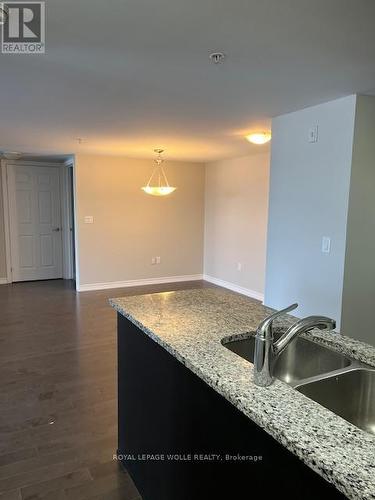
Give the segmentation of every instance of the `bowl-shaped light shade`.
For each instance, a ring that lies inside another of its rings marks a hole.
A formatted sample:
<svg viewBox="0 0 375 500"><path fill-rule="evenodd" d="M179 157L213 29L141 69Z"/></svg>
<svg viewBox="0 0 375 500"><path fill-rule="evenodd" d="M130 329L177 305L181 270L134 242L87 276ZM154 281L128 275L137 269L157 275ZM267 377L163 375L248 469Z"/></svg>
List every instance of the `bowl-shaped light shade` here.
<svg viewBox="0 0 375 500"><path fill-rule="evenodd" d="M175 191L177 187L165 186L145 186L141 189L146 193L155 196L163 196L168 195Z"/></svg>
<svg viewBox="0 0 375 500"><path fill-rule="evenodd" d="M261 145L266 143L270 141L271 139L271 133L269 132L263 132L259 133L253 133L246 136L246 139L250 142L254 144Z"/></svg>

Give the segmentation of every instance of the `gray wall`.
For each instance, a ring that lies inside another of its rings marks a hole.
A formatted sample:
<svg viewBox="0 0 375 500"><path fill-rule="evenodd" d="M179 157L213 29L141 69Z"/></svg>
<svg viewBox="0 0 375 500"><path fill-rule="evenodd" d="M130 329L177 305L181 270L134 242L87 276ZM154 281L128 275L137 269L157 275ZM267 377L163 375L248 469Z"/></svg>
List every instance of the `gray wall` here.
<svg viewBox="0 0 375 500"><path fill-rule="evenodd" d="M272 129L271 172L265 298L265 304L278 309L296 301L300 304L296 315L325 314L334 318L340 323L344 268L347 217L355 114L356 96L351 96L278 117L273 120ZM331 237L331 253L325 255L321 251L322 236ZM318 124L318 143L308 143L308 130Z"/></svg>
<svg viewBox="0 0 375 500"><path fill-rule="evenodd" d="M0 280L5 279L7 274L6 268L5 247L5 241L4 220L3 197L2 184L1 171L0 174Z"/></svg>
<svg viewBox="0 0 375 500"><path fill-rule="evenodd" d="M373 314L375 302L375 97L358 96L357 101L356 120L354 138L352 173L349 204L349 210L347 234L347 249L346 253L342 317L342 332L346 335L351 336L375 345L374 319Z"/></svg>
<svg viewBox="0 0 375 500"><path fill-rule="evenodd" d="M261 297L264 293L266 238L268 206L269 172L270 154L266 147L264 152L240 158L215 162L206 164L204 271L205 275L221 280L248 290L252 295ZM241 270L237 268L237 263L241 263Z"/></svg>

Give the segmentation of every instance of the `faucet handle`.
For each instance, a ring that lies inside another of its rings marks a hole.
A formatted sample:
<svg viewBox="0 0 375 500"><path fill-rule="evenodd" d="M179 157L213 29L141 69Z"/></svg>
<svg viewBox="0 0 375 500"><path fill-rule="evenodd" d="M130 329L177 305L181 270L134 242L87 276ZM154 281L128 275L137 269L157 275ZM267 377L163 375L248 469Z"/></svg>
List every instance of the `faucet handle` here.
<svg viewBox="0 0 375 500"><path fill-rule="evenodd" d="M276 312L264 319L258 326L256 334L260 338L272 337L272 324L275 319L297 308L299 304L295 303L286 308Z"/></svg>

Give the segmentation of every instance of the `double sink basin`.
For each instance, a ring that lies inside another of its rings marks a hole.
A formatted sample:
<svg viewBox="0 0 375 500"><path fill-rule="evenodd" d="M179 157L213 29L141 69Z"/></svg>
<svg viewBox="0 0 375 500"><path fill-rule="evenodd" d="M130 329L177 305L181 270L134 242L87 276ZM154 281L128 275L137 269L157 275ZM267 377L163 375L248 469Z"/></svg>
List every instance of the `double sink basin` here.
<svg viewBox="0 0 375 500"><path fill-rule="evenodd" d="M361 429L375 435L375 369L358 361L349 358L329 348L298 336L278 358L275 364L273 372L275 377L291 386L301 393L315 401ZM255 345L255 338L253 336L246 339L227 342L223 342L224 346L253 364ZM275 334L275 339L281 336L281 332Z"/></svg>

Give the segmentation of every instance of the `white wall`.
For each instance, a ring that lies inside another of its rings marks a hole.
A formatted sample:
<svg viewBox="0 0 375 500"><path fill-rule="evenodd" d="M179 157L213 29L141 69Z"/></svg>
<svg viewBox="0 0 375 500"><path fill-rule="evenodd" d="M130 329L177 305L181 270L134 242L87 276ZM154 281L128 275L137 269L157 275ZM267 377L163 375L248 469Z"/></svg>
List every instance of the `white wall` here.
<svg viewBox="0 0 375 500"><path fill-rule="evenodd" d="M79 250L78 257L79 289L89 289L125 281L158 279L186 275L201 275L203 270L204 165L198 163L176 162L167 161L165 167L170 184L178 187L172 195L165 197L156 197L145 194L140 188L148 182L153 166L152 160L129 159L125 157L90 155L78 154L75 160L76 236ZM161 265L151 265L151 257L161 256ZM85 215L93 215L94 224L84 224Z"/></svg>
<svg viewBox="0 0 375 500"><path fill-rule="evenodd" d="M268 200L269 166L269 151L250 156L206 164L205 217L205 237L204 274L211 278L223 281L240 288L242 292L259 298L263 298L264 286ZM243 270L238 271L237 266L240 262Z"/></svg>
<svg viewBox="0 0 375 500"><path fill-rule="evenodd" d="M342 330L344 334L375 345L375 337L373 312L375 301L375 97L363 96L358 96L357 101L351 184L350 190L344 284L342 312Z"/></svg>
<svg viewBox="0 0 375 500"><path fill-rule="evenodd" d="M279 309L297 301L300 305L296 313L301 316L312 314L325 314L334 318L340 323L344 270L347 220L355 114L356 96L351 96L275 118L272 125L272 135L270 193L265 300L266 305ZM321 251L322 236L331 237L331 253L325 255ZM308 130L318 124L318 143L308 143Z"/></svg>

